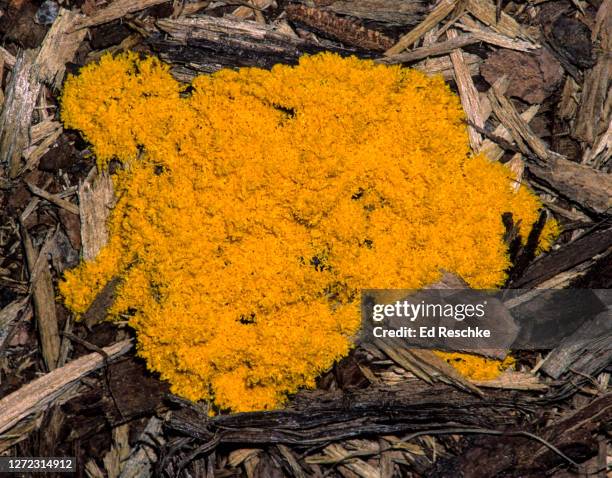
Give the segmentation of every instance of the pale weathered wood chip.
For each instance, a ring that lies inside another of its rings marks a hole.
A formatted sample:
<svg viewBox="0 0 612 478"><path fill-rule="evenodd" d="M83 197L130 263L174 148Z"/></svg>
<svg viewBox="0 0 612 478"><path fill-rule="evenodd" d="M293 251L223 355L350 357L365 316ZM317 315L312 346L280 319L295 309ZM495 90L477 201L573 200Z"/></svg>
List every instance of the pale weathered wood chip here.
<svg viewBox="0 0 612 478"><path fill-rule="evenodd" d="M81 18L78 24L74 25L74 29L81 29L109 22L119 18L123 17L127 14L135 12L166 2L168 0L115 0L108 5L108 6L97 11L90 16Z"/></svg>
<svg viewBox="0 0 612 478"><path fill-rule="evenodd" d="M489 139L485 139L479 151L487 156L491 161L498 161L501 159L505 152L497 143ZM512 135L502 122L493 130L493 135L499 138L509 141L512 139ZM536 115L541 105L533 105L520 114L521 118L528 124Z"/></svg>
<svg viewBox="0 0 612 478"><path fill-rule="evenodd" d="M420 47L400 54L387 56L376 60L377 62L385 64L391 64L406 63L434 56L443 55L447 54L458 48L461 48L481 41L472 35L462 35L437 43L433 43L429 45Z"/></svg>
<svg viewBox="0 0 612 478"><path fill-rule="evenodd" d="M450 53L450 57L453 64L457 86L459 92L460 100L469 122L481 129L485 126L480 115L480 105L479 96L471 76L469 68L460 49L456 49ZM472 150L477 151L481 145L482 137L474 127L468 125L468 136ZM447 32L448 39L451 40L458 38L457 30L449 29Z"/></svg>
<svg viewBox="0 0 612 478"><path fill-rule="evenodd" d="M18 54L10 81L5 90L5 98L2 111L0 115L0 166L6 169L10 178L16 178L21 168L21 154L30 143L28 134L33 113L41 87L40 83L36 77L35 59L37 54L36 50L23 50Z"/></svg>
<svg viewBox="0 0 612 478"><path fill-rule="evenodd" d="M502 34L494 32L486 28L466 15L462 17L456 26L461 29L471 33L475 37L484 42L493 45L503 48L521 51L529 51L542 47L538 43L534 43L530 41L523 40L516 38L511 38Z"/></svg>
<svg viewBox="0 0 612 478"><path fill-rule="evenodd" d="M549 160L552 156L546 145L538 136L534 134L530 127L520 115L507 97L499 92L495 86L492 86L488 92L489 99L494 113L498 119L506 128L523 154L529 155L533 153L543 160Z"/></svg>
<svg viewBox="0 0 612 478"><path fill-rule="evenodd" d="M155 416L150 418L125 463L121 472L120 478L141 478L148 477L153 475L153 465L157 462L158 458L155 450L166 441L162 434L162 429L163 421Z"/></svg>
<svg viewBox="0 0 612 478"><path fill-rule="evenodd" d="M497 10L495 5L489 0L467 0L467 10L476 18L483 23L487 25L495 31L510 38L514 38L521 37L527 40L533 41L530 35L509 15L502 11L498 22L497 17Z"/></svg>
<svg viewBox="0 0 612 478"><path fill-rule="evenodd" d="M42 354L47 369L52 370L56 368L59 356L60 344L57 316L55 306L55 294L52 279L48 265L48 258L39 255L44 252L44 245L40 252L35 251L27 229L22 224L21 231L28 269L30 274L33 301L36 321L39 334ZM39 256L41 265L37 266Z"/></svg>
<svg viewBox="0 0 612 478"><path fill-rule="evenodd" d="M405 35L400 38L396 44L385 52L386 56L396 55L412 45L428 31L430 30L451 13L455 8L457 4L457 0L441 0L438 4L421 23Z"/></svg>
<svg viewBox="0 0 612 478"><path fill-rule="evenodd" d="M88 374L102 367L107 362L127 353L132 347L132 340L124 340L113 345L102 349L109 359L107 359L99 353L92 353L79 358L62 367L40 377L28 383L0 400L0 433L4 433L21 420L31 414L44 409L57 398L72 384Z"/></svg>
<svg viewBox="0 0 612 478"><path fill-rule="evenodd" d="M107 243L109 238L107 222L115 200L112 180L108 172L98 172L97 168L92 168L86 179L79 187L79 211L81 222L82 255L84 260L93 260Z"/></svg>
<svg viewBox="0 0 612 478"><path fill-rule="evenodd" d="M60 207L73 214L78 215L79 213L79 207L76 205L62 198L55 194L51 194L43 189L38 187L31 183L26 181L26 184L30 190L33 194L42 198Z"/></svg>

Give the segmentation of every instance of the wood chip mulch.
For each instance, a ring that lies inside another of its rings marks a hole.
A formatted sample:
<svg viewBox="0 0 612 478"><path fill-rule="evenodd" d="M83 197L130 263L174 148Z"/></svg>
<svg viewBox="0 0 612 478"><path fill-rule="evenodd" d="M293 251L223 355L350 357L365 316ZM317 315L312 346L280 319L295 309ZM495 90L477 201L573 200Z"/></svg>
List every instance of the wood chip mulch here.
<svg viewBox="0 0 612 478"><path fill-rule="evenodd" d="M337 477L478 477L609 476L612 469L612 348L609 340L602 347L568 353L564 350L517 352L519 369L485 385L446 375L425 350L390 354L372 346L360 346L319 380L318 389L298 393L285 410L208 417L205 408L178 398L135 357L131 329L102 321L113 290L103 292L80 323L57 300L56 284L63 271L96 252L103 227L104 205L112 200L107 179L98 175L87 144L76 131L64 130L58 116L58 98L65 75L109 52L132 50L157 55L173 65L172 73L182 81L226 67L294 64L302 54L329 51L408 66L443 76L460 96L466 113L472 148L510 166L518 179L537 191L550 214L560 222L565 230L552 251L535 259L533 241L519 248L508 223L508 238L513 262L508 288L609 288L612 283L612 77L612 0L438 0L291 0L188 1L138 0L0 1L0 240L0 455L23 457L76 456L78 477Z"/></svg>

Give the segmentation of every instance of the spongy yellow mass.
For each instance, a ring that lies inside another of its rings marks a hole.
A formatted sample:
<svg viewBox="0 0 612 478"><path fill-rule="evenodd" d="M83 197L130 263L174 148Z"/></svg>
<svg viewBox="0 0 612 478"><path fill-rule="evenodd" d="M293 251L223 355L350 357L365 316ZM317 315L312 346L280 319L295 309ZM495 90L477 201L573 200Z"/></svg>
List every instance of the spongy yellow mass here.
<svg viewBox="0 0 612 478"><path fill-rule="evenodd" d="M430 78L417 71L328 54L302 58L298 66L276 66L270 71L251 68L200 76L187 88L171 78L168 67L153 57L142 60L132 53L115 57L107 56L67 79L62 99L62 118L67 127L79 129L90 143L101 167L116 157L125 166L114 178L118 201L110 220L110 242L97 259L68 272L60 288L67 305L78 313L84 312L98 292L113 276L121 279L110 317L127 316L138 337L139 353L152 369L171 382L173 392L193 400L208 399L219 409L242 411L275 408L300 387L313 387L316 376L348 353L360 324L359 295L360 288L419 288L438 279L442 269L461 275L472 287L493 287L503 282L508 265L501 214L511 212L524 238L538 216L539 202L525 187L513 193L508 170L481 156L471 156L460 102L441 78Z"/></svg>

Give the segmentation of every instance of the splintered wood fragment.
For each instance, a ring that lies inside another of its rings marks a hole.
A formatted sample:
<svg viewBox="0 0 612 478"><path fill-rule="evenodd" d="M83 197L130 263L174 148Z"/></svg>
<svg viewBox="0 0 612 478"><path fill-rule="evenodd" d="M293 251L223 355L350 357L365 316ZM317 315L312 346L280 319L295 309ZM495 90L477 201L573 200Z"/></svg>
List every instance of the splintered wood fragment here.
<svg viewBox="0 0 612 478"><path fill-rule="evenodd" d="M575 122L575 128L571 135L593 146L597 137L605 132L612 118L612 107L610 107L610 79L612 75L612 26L612 0L604 0L599 8L593 33L593 42L599 42L599 52L597 62L594 67L586 72L582 89L581 101Z"/></svg>
<svg viewBox="0 0 612 478"><path fill-rule="evenodd" d="M530 155L532 150L540 159L549 160L552 156L546 146L540 138L535 135L529 126L516 110L510 100L500 93L494 85L488 90L488 96L494 113L498 119L507 129L523 154Z"/></svg>
<svg viewBox="0 0 612 478"><path fill-rule="evenodd" d="M421 23L405 35L401 37L397 43L385 52L386 56L396 55L412 45L428 31L449 15L454 9L457 3L457 0L441 0L438 4Z"/></svg>
<svg viewBox="0 0 612 478"><path fill-rule="evenodd" d="M222 415L210 418L202 411L185 403L165 422L165 429L178 432L183 436L193 437L201 449L211 450L229 444L239 444L243 447L283 444L294 445L305 448L312 445L325 446L333 442L380 434L386 437L395 434L422 432L451 427L516 427L526 417L525 406L528 402L519 396L508 399L507 391L493 389L482 398L443 384L430 385L416 380L411 380L395 387L385 386L351 390L349 394L342 390L324 391L320 390L299 392L286 409L252 413Z"/></svg>
<svg viewBox="0 0 612 478"><path fill-rule="evenodd" d="M40 377L32 381L0 400L0 433L4 433L22 419L29 415L45 408L63 393L68 386L90 373L102 367L106 363L128 352L132 347L132 340L124 340L113 345L102 349L107 358L99 353L92 353L79 358L62 367Z"/></svg>
<svg viewBox="0 0 612 478"><path fill-rule="evenodd" d="M557 108L556 115L562 119L569 120L575 117L578 105L580 93L579 94L580 87L570 75L567 75L564 84L561 96Z"/></svg>
<svg viewBox="0 0 612 478"><path fill-rule="evenodd" d="M0 117L0 160L8 169L9 177L14 178L22 171L21 158L22 152L30 145L29 130L32 117L41 88L41 82L46 82L59 87L65 70L65 64L72 59L87 31L71 33L66 32L75 24L79 15L62 8L58 16L44 38L41 47L37 50L24 50L18 56L13 69L13 74L6 91L5 99Z"/></svg>
<svg viewBox="0 0 612 478"><path fill-rule="evenodd" d="M0 117L0 164L6 168L10 178L16 178L21 168L21 153L30 143L28 134L32 116L41 87L40 83L36 77L35 60L37 54L36 50L23 50L18 54L10 81L5 90L5 99Z"/></svg>
<svg viewBox="0 0 612 478"><path fill-rule="evenodd" d="M570 371L588 376L595 375L608 365L612 357L612 323L610 310L606 310L582 325L570 336L566 338L554 349L548 354L541 366L541 370L557 380L563 374Z"/></svg>
<svg viewBox="0 0 612 478"><path fill-rule="evenodd" d="M420 366L408 357L406 357L403 350L394 348L385 343L384 341L376 340L374 343L378 349L385 353L390 359L402 368L427 383L432 384L434 380L434 377Z"/></svg>
<svg viewBox="0 0 612 478"><path fill-rule="evenodd" d="M366 28L355 21L345 18L340 17L333 13L316 8L311 8L303 5L291 4L286 7L285 11L289 19L294 22L301 23L321 34L335 38L347 45L352 45L366 50L383 51L389 48L393 45L393 40L378 31Z"/></svg>
<svg viewBox="0 0 612 478"><path fill-rule="evenodd" d="M596 214L609 214L612 209L612 175L555 155L550 157L545 165L540 165L531 163L527 165L529 172L535 176L537 180L551 186L562 196L579 205L584 209Z"/></svg>
<svg viewBox="0 0 612 478"><path fill-rule="evenodd" d="M27 307L31 297L27 297L15 300L4 307L0 310L0 351L5 347L5 341L9 340L11 327L16 320L21 314L23 310Z"/></svg>
<svg viewBox="0 0 612 478"><path fill-rule="evenodd" d="M538 44L516 38L511 38L505 35L488 30L483 27L467 16L464 16L457 25L461 29L471 33L473 36L486 43L504 48L520 51L529 51L542 47Z"/></svg>
<svg viewBox="0 0 612 478"><path fill-rule="evenodd" d="M52 279L48 266L46 257L41 257L44 267L36 267L38 255L33 246L29 235L26 228L21 224L21 231L28 270L33 280L31 286L36 320L40 337L41 346L43 359L48 370L52 370L56 368L57 363L59 356L60 342L58 330L58 324L55 306L55 297Z"/></svg>
<svg viewBox="0 0 612 478"><path fill-rule="evenodd" d="M362 0L358 1L348 0L327 0L324 2L316 2L321 7L334 13L364 20L378 22L390 26L409 26L417 24L423 17L425 13L425 2L418 0L408 2L403 0Z"/></svg>
<svg viewBox="0 0 612 478"><path fill-rule="evenodd" d="M203 9L207 7L211 4L210 0L196 1L198 0L182 4L181 15L179 16L187 16L192 15Z"/></svg>
<svg viewBox="0 0 612 478"><path fill-rule="evenodd" d="M416 376L422 380L430 384L436 381L442 381L456 386L461 389L470 391L479 395L483 395L480 390L444 360L436 355L433 351L403 348L390 346L381 340L377 339L373 343L398 365Z"/></svg>
<svg viewBox="0 0 612 478"><path fill-rule="evenodd" d="M121 18L130 13L136 12L169 1L167 0L115 0L106 7L98 10L91 16L82 18L80 22L74 27L80 29L109 22L119 18Z"/></svg>
<svg viewBox="0 0 612 478"><path fill-rule="evenodd" d="M297 457L293 454L290 448L282 444L276 446L283 457L288 463L291 470L293 476L297 478L308 478L299 462Z"/></svg>
<svg viewBox="0 0 612 478"><path fill-rule="evenodd" d="M454 67L456 81L462 105L468 119L471 123L482 129L484 124L479 113L480 109L480 104L478 92L474 84L468 67L463 57L461 50L457 49L450 52L450 57ZM482 139L477 130L471 126L468 126L468 134L470 143L472 150L477 151L481 145ZM458 38L458 33L453 29L447 31L448 40L452 40Z"/></svg>
<svg viewBox="0 0 612 478"><path fill-rule="evenodd" d="M122 40L119 44L111 46L105 49L93 51L88 54L86 59L86 63L97 61L105 54L114 54L120 52L126 51L131 49L137 45L142 42L142 35L139 33L133 33Z"/></svg>
<svg viewBox="0 0 612 478"><path fill-rule="evenodd" d="M249 19L253 17L260 23L265 24L265 19L262 12L264 10L271 7L274 3L274 0L252 0L248 3L252 4L252 6L242 5L235 9L232 13L233 16L240 18ZM174 14L174 18L178 17Z"/></svg>
<svg viewBox="0 0 612 478"><path fill-rule="evenodd" d="M26 184L32 193L76 215L80 214L79 213L79 207L76 205L54 194L48 192L43 189L38 187L31 183L26 181Z"/></svg>
<svg viewBox="0 0 612 478"><path fill-rule="evenodd" d="M42 140L39 144L32 146L25 151L24 152L23 156L26 162L19 174L20 175L26 171L30 171L36 168L41 157L49 151L49 150L61 135L64 130L60 127L54 131L48 136Z"/></svg>
<svg viewBox="0 0 612 478"><path fill-rule="evenodd" d="M107 476L114 477L118 477L120 474L123 467L123 464L129 456L130 451L129 440L129 424L121 424L123 425L115 426L112 430L112 442L111 449L107 452L103 458L104 465Z"/></svg>
<svg viewBox="0 0 612 478"><path fill-rule="evenodd" d="M582 161L585 164L597 168L602 167L612 156L612 117L611 119L608 128L595 144L592 149L586 151Z"/></svg>
<svg viewBox="0 0 612 478"><path fill-rule="evenodd" d="M87 33L87 30L73 31L74 27L80 22L83 16L71 11L61 8L56 19L47 33L39 50L36 62L39 68L38 75L39 80L49 84L58 89L61 88L62 81L64 76L66 63L72 60L76 52Z"/></svg>
<svg viewBox="0 0 612 478"><path fill-rule="evenodd" d="M485 139L483 142L479 151L487 156L491 161L499 161L502 157L505 151L496 143L489 139ZM541 105L532 105L519 116L528 124L536 115ZM506 127L500 123L493 132L494 136L508 141L512 140L512 136Z"/></svg>
<svg viewBox="0 0 612 478"><path fill-rule="evenodd" d="M533 289L538 288L543 284L562 273L584 264L592 264L593 257L609 254L612 250L612 228L605 228L585 235L572 242L565 244L559 249L550 252L531 264L521 277L511 283L511 288Z"/></svg>
<svg viewBox="0 0 612 478"><path fill-rule="evenodd" d="M240 448L232 451L228 455L228 463L231 467L236 468L238 467L246 461L252 458L261 453L262 449L250 448Z"/></svg>
<svg viewBox="0 0 612 478"><path fill-rule="evenodd" d="M431 75L440 74L447 80L455 80L455 75L452 63L448 56L442 56L444 57L431 58L424 60L410 66ZM482 61L477 55L464 53L463 56L469 68L471 75L477 75L479 72L479 68Z"/></svg>
<svg viewBox="0 0 612 478"><path fill-rule="evenodd" d="M430 367L441 375L437 377L437 378L459 387L461 389L473 392L477 395L483 396L482 391L453 367L444 360L435 354L432 350L410 349L409 353L414 357L416 362L422 367Z"/></svg>
<svg viewBox="0 0 612 478"><path fill-rule="evenodd" d="M483 388L493 388L511 390L537 390L541 391L546 390L550 387L546 383L542 383L539 378L531 373L510 371L512 370L505 370L500 376L495 379L487 381L474 381L473 383Z"/></svg>
<svg viewBox="0 0 612 478"><path fill-rule="evenodd" d="M407 63L433 56L444 55L449 53L456 49L479 42L480 40L471 35L462 35L445 41L424 46L395 55L387 56L376 60L377 62L385 64L390 64Z"/></svg>
<svg viewBox="0 0 612 478"><path fill-rule="evenodd" d="M366 462L358 458L354 457L354 452L348 450L338 444L331 444L324 448L323 452L326 458L317 463L324 463L331 464L342 463L339 467L340 469L345 468L359 477L364 478L376 478L380 477L380 470Z"/></svg>
<svg viewBox="0 0 612 478"><path fill-rule="evenodd" d="M352 50L318 44L282 33L272 25L263 25L250 21L241 21L227 17L217 18L210 16L200 16L191 18L161 19L156 22L156 26L167 35L163 38L151 36L146 42L159 52L162 59L169 61L178 66L184 65L193 71L213 72L225 67L252 66L269 68L279 63L296 64L303 54L312 54L327 50L345 53ZM188 72L181 72L181 77L188 78Z"/></svg>
<svg viewBox="0 0 612 478"><path fill-rule="evenodd" d="M151 476L153 475L153 466L157 462L158 457L155 451L159 449L159 445L166 443L162 433L162 429L163 421L153 415L148 422L132 450L128 459L124 464L119 478L137 478Z"/></svg>
<svg viewBox="0 0 612 478"><path fill-rule="evenodd" d="M16 57L13 55L3 47L0 47L0 57L5 65L11 68L13 68L16 62Z"/></svg>
<svg viewBox="0 0 612 478"><path fill-rule="evenodd" d="M483 124L487 121L491 114L492 110L491 104L488 97L486 93L479 93L480 104L480 108L478 114ZM509 80L507 76L503 76L498 78L497 78L494 84L498 90L501 94L505 94L509 86Z"/></svg>
<svg viewBox="0 0 612 478"><path fill-rule="evenodd" d="M53 134L56 131L62 129L62 125L58 121L52 120L46 120L38 123L30 127L30 136L31 144L33 145Z"/></svg>
<svg viewBox="0 0 612 478"><path fill-rule="evenodd" d="M115 200L112 180L107 172L99 172L93 167L84 182L80 184L78 193L79 205L76 214L80 214L81 226L82 256L84 260L93 260L108 241L107 221Z"/></svg>
<svg viewBox="0 0 612 478"><path fill-rule="evenodd" d="M525 167L524 158L520 153L516 153L505 165L512 173L513 179L512 189L516 192L520 189L522 183Z"/></svg>
<svg viewBox="0 0 612 478"><path fill-rule="evenodd" d="M476 18L483 23L487 25L495 31L510 38L514 38L521 37L529 40L533 40L520 26L511 16L502 11L498 22L497 18L496 7L490 0L467 0L467 10Z"/></svg>

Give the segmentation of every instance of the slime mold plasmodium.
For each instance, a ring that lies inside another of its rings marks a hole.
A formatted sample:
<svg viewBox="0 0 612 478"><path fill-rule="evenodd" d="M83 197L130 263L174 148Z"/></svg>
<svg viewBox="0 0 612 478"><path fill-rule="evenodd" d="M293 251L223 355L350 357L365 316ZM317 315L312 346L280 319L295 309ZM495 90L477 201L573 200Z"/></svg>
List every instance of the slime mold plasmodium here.
<svg viewBox="0 0 612 478"><path fill-rule="evenodd" d="M359 290L363 288L419 288L438 280L443 269L458 274L475 288L490 288L502 284L509 261L503 238L502 214L510 212L524 239L537 218L540 203L524 186L514 193L508 169L470 151L460 102L440 77L431 78L417 71L328 54L304 57L297 66L276 65L271 71L249 68L199 76L188 87L174 80L167 65L152 57L142 59L132 53L106 57L67 79L62 98L62 118L66 126L80 130L91 145L101 169L117 158L124 166L113 178L118 199L109 221L110 241L96 259L67 272L60 288L66 304L78 314L84 312L104 285L114 278L120 279L109 317L126 317L137 333L139 353L151 369L170 382L174 393L193 400L209 400L217 410L248 411L279 407L298 388L314 386L316 377L349 352L360 325ZM556 225L549 222L544 235L544 248L554 235Z"/></svg>

